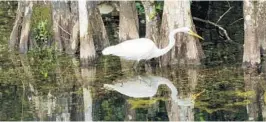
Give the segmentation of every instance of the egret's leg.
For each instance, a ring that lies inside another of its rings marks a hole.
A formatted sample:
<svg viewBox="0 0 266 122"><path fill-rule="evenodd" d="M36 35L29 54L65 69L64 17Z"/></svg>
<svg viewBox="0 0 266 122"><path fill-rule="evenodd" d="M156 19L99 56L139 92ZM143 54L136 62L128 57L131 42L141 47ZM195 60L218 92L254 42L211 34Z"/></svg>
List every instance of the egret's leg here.
<svg viewBox="0 0 266 122"><path fill-rule="evenodd" d="M142 78L138 75L138 79L140 82L141 83L142 82Z"/></svg>
<svg viewBox="0 0 266 122"><path fill-rule="evenodd" d="M133 68L137 73L137 69L138 63L139 61L136 61L135 63L134 61Z"/></svg>

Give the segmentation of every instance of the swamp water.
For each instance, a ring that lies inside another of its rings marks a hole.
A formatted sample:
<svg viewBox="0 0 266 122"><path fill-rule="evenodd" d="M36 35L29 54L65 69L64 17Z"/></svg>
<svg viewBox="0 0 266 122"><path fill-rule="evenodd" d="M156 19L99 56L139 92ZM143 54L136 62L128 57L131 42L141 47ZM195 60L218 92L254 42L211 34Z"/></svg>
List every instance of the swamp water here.
<svg viewBox="0 0 266 122"><path fill-rule="evenodd" d="M221 64L232 64L232 62L241 62L242 50L228 44L218 36L215 28L204 30L206 41L202 42L202 46L206 55L205 66L195 67L175 66L159 68L147 68L145 72L134 72L133 69L121 68L119 59L112 57L101 57L94 66L86 67L79 67L79 62L74 58L62 55L57 55L51 50L31 52L27 55L10 54L6 51L7 45L13 22L15 17L16 3L8 2L0 2L0 66L0 120L18 120L44 120L73 120L91 120L100 121L105 120L122 121L126 120L159 121L195 120L196 121L226 120L230 121L237 120L266 120L265 93L265 72L263 69L259 74L252 72L243 71L239 64L223 66ZM243 38L242 24L235 24L232 26L228 27L232 37L236 41L242 44ZM230 21L231 22L243 16L239 9L232 9L238 14L230 16L224 22ZM221 14L213 11L210 18L215 18L214 14L218 17L224 12L220 10ZM218 10L222 6L214 2L208 2L217 6L214 10ZM242 8L236 2L231 2L237 8ZM206 25L196 23L198 28ZM202 11L195 8L198 6L193 6L194 11ZM201 19L206 17L199 16Z"/></svg>
<svg viewBox="0 0 266 122"><path fill-rule="evenodd" d="M90 67L79 67L76 59L65 56L61 56L50 58L33 58L31 54L27 56L23 55L7 54L5 58L1 57L0 82L0 120L81 120L105 120L122 121L126 120L161 121L193 120L197 121L218 120L264 120L266 111L264 97L265 80L264 73L259 74L245 72L238 66L200 67L173 66L170 68L150 68L146 71L136 72L132 69L122 69L115 57L102 58L100 62Z"/></svg>

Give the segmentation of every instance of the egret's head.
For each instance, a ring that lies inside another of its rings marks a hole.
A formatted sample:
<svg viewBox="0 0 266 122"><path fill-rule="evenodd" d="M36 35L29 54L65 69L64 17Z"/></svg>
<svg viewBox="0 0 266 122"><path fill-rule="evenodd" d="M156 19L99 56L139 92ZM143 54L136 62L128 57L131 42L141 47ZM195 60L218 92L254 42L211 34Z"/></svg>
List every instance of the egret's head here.
<svg viewBox="0 0 266 122"><path fill-rule="evenodd" d="M198 38L204 40L203 38L196 33L192 31L189 27L183 27L182 30L183 32L190 35Z"/></svg>

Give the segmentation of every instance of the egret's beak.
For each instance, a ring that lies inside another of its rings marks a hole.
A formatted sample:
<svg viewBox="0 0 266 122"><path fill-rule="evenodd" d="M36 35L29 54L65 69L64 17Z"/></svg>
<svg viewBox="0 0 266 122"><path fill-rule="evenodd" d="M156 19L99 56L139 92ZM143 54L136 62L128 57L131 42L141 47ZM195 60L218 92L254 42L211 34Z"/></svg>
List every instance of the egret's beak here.
<svg viewBox="0 0 266 122"><path fill-rule="evenodd" d="M190 31L187 33L198 38L202 40L204 40L202 37L192 31Z"/></svg>

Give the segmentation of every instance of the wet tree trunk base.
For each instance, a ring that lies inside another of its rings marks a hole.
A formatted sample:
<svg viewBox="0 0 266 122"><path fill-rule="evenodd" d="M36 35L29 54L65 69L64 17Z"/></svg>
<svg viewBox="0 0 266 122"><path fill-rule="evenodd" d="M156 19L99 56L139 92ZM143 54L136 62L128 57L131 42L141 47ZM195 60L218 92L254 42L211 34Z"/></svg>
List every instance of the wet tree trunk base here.
<svg viewBox="0 0 266 122"><path fill-rule="evenodd" d="M193 30L195 31L194 22L193 24L190 7L190 2L188 1L176 1L166 0L164 3L163 17L162 22L160 33L161 37L161 43L160 48L163 48L167 46L169 42L168 43L169 37L169 33L174 29L181 27L189 27ZM166 54L161 57L160 64L161 66L175 64L192 64L197 65L201 64L200 60L204 55L203 56L203 51L199 42L198 43L199 40L191 36L179 33L180 34L176 34L175 39L176 37L176 43L174 47ZM180 16L175 16L178 15Z"/></svg>

